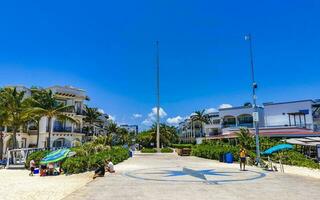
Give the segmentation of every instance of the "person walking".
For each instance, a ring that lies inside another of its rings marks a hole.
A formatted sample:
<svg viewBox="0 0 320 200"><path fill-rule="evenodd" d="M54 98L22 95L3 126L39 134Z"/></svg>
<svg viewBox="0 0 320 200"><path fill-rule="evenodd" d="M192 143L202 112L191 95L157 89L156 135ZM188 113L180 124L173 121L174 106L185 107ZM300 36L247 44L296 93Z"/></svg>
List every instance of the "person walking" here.
<svg viewBox="0 0 320 200"><path fill-rule="evenodd" d="M30 164L30 172L29 176L33 176L34 174L35 166L36 168L35 161L33 160L31 160L29 164Z"/></svg>
<svg viewBox="0 0 320 200"><path fill-rule="evenodd" d="M246 161L246 150L243 148L241 148L239 156L240 158L240 169L241 171L245 171Z"/></svg>

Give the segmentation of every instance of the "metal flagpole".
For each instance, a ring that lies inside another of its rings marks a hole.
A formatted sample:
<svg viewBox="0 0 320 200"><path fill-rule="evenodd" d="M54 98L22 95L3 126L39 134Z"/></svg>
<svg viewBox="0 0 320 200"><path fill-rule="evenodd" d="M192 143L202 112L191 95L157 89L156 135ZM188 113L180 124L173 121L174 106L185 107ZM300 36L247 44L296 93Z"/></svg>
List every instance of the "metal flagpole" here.
<svg viewBox="0 0 320 200"><path fill-rule="evenodd" d="M255 132L256 150L256 161L258 166L260 166L260 153L259 134L259 111L256 102L257 97L256 96L257 83L255 82L254 71L253 54L252 43L252 39L251 34L247 34L249 35L245 36L245 40L249 41L250 58L251 70L252 86L252 90L253 108L253 117Z"/></svg>
<svg viewBox="0 0 320 200"><path fill-rule="evenodd" d="M159 41L156 41L156 61L157 73L156 77L157 85L157 128L156 139L157 151L160 152L160 69L159 52Z"/></svg>

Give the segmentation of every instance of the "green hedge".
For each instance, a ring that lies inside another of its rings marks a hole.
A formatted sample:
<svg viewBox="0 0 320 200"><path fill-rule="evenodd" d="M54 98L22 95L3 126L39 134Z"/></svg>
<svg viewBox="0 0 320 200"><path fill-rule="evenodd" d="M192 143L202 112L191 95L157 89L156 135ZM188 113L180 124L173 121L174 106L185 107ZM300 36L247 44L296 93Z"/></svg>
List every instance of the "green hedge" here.
<svg viewBox="0 0 320 200"><path fill-rule="evenodd" d="M25 165L25 166L28 170L30 166L30 161L33 160L35 161L36 166L39 166L40 165L40 161L51 151L44 150L46 151L37 151L30 154L27 159Z"/></svg>
<svg viewBox="0 0 320 200"><path fill-rule="evenodd" d="M238 160L239 158L239 149L238 147L225 144L202 144L198 145L195 145L192 149L191 155L199 157L217 160L219 160L221 154L227 153L229 152L233 154L234 158L234 160Z"/></svg>
<svg viewBox="0 0 320 200"><path fill-rule="evenodd" d="M284 164L296 166L305 167L315 169L319 169L320 167L319 163L317 163L314 161L308 158L307 158L302 154L296 151L292 150L291 151L287 151L282 153L281 158L282 163ZM271 157L273 161L279 161L280 157L280 154L275 154Z"/></svg>
<svg viewBox="0 0 320 200"><path fill-rule="evenodd" d="M240 147L236 146L234 146L224 143L204 143L206 144L195 145L192 149L192 153L190 153L194 156L211 159L218 160L219 160L220 155L229 152L233 154L235 162L239 160L239 155ZM281 155L281 160L283 164L310 168L315 169L320 169L320 165L314 161L306 157L302 154L294 150L289 150L291 151L286 151L279 154L274 154L270 157L272 161L278 162L280 158L280 155ZM247 151L248 156L252 159L249 160L252 162L255 160L256 155L254 151ZM262 157L262 162L267 162L267 157Z"/></svg>
<svg viewBox="0 0 320 200"><path fill-rule="evenodd" d="M79 156L68 158L63 162L62 167L65 172L69 174L72 174L84 172L89 170L93 170L97 168L101 165L104 164L105 159L110 159L114 163L112 164L117 164L129 158L129 150L121 147L113 147L113 148L96 153L92 154L88 156Z"/></svg>
<svg viewBox="0 0 320 200"><path fill-rule="evenodd" d="M141 151L141 153L155 153L158 151L156 149L152 148L143 148Z"/></svg>
<svg viewBox="0 0 320 200"><path fill-rule="evenodd" d="M69 174L81 173L86 171L95 169L102 164L104 164L105 159L110 159L115 165L129 158L129 150L121 147L105 148L99 148L99 151L91 151L87 152L86 145L84 145L80 147L71 148L71 151L76 151L76 156L68 158L63 162L62 167L65 172ZM45 157L50 151L38 151L29 155L26 162L26 168L29 168L29 164L32 159L36 162L36 166L39 166L41 159Z"/></svg>
<svg viewBox="0 0 320 200"><path fill-rule="evenodd" d="M169 148L162 148L161 151L161 153L172 153L173 151L173 149Z"/></svg>

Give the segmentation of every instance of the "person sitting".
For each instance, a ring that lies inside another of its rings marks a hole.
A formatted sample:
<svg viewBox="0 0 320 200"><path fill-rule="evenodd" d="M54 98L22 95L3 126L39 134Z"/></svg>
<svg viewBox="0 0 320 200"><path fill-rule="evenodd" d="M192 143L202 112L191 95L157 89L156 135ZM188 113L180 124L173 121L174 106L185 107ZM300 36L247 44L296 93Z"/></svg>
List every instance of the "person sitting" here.
<svg viewBox="0 0 320 200"><path fill-rule="evenodd" d="M107 165L107 167L106 167L108 172L113 173L115 173L114 166L110 159L106 161Z"/></svg>
<svg viewBox="0 0 320 200"><path fill-rule="evenodd" d="M94 179L98 177L104 177L105 173L105 166L106 165L102 164L98 167L99 168L95 170L93 178Z"/></svg>
<svg viewBox="0 0 320 200"><path fill-rule="evenodd" d="M54 163L49 163L48 166L49 171L48 169L48 175L54 175Z"/></svg>
<svg viewBox="0 0 320 200"><path fill-rule="evenodd" d="M40 176L46 176L47 172L46 173L47 169L46 165L42 164L40 167Z"/></svg>

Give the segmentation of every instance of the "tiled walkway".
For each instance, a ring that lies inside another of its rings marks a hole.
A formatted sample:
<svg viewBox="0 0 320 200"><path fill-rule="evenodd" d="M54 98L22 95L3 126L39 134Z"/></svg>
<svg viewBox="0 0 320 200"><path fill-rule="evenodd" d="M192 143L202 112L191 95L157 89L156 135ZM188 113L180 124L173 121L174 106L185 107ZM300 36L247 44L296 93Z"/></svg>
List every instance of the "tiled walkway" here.
<svg viewBox="0 0 320 200"><path fill-rule="evenodd" d="M265 200L280 199L278 200L288 199L292 200L297 199L319 199L320 195L320 180L309 178L278 173L269 173L254 167L249 167L246 172L239 171L237 164L225 164L210 160L193 157L180 157L174 154L139 154L116 166L117 173L113 174L109 174L103 178L97 179L67 197L68 200L75 199L89 199L142 200L162 200L166 199L175 200L181 199L185 200L206 199L258 199Z"/></svg>

